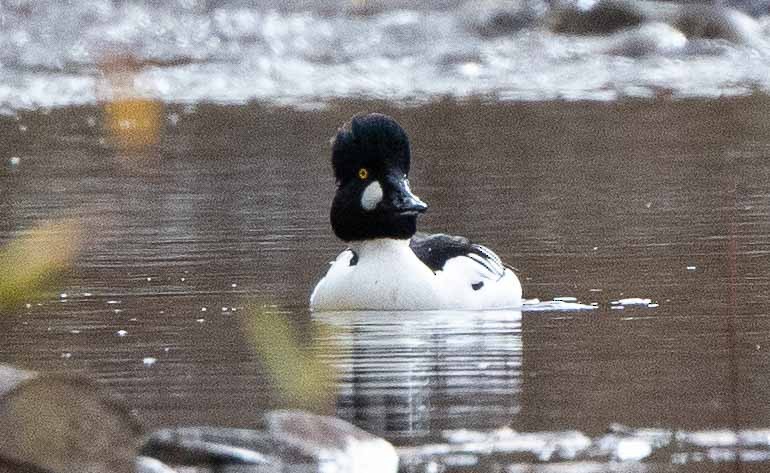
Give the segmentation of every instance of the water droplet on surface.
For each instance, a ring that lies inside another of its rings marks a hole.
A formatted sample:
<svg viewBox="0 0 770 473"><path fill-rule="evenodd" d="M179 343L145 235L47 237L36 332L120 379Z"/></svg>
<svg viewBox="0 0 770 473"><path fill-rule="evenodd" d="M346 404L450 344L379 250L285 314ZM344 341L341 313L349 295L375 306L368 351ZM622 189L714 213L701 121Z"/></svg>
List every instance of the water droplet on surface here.
<svg viewBox="0 0 770 473"><path fill-rule="evenodd" d="M618 442L615 453L618 460L622 461L639 461L649 456L652 452L652 447L649 442L641 439L635 439L631 438L629 439L622 439Z"/></svg>
<svg viewBox="0 0 770 473"><path fill-rule="evenodd" d="M467 62L459 66L460 73L470 78L477 78L481 73L481 65L475 62Z"/></svg>

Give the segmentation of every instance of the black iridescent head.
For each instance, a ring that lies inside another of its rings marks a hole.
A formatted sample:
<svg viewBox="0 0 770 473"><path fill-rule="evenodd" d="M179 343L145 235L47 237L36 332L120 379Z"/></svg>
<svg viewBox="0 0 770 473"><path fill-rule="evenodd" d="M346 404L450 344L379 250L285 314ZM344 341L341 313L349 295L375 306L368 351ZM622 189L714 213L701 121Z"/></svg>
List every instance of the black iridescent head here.
<svg viewBox="0 0 770 473"><path fill-rule="evenodd" d="M332 163L338 187L331 209L331 224L336 235L345 242L381 238L408 239L415 233L417 215L427 210L427 205L409 190L408 175L410 164L410 145L406 133L394 119L386 115L373 113L355 116L339 130L333 142Z"/></svg>

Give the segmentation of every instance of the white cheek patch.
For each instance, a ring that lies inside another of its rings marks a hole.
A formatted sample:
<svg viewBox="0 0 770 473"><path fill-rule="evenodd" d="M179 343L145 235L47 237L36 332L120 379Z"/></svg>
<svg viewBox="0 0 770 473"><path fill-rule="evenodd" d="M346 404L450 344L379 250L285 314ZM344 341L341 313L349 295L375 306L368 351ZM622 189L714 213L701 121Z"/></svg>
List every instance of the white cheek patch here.
<svg viewBox="0 0 770 473"><path fill-rule="evenodd" d="M373 210L382 201L383 193L382 187L378 181L374 181L367 186L364 190L361 196L361 206L364 210L369 211Z"/></svg>

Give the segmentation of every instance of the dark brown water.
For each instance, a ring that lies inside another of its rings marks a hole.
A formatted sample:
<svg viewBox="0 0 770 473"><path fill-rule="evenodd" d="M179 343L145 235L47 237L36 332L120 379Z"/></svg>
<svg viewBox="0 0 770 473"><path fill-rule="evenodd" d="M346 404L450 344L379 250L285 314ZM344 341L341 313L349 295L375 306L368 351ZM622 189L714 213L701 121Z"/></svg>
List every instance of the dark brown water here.
<svg viewBox="0 0 770 473"><path fill-rule="evenodd" d="M48 218L79 217L89 231L85 249L57 292L68 294L2 317L0 324L0 360L38 369L87 374L125 397L148 426L206 424L253 427L265 408L297 404L275 389L243 328L267 312L283 314L298 329L299 339L340 371L335 402L324 408L405 446L442 441L442 431L465 428L483 432L505 427L530 432L577 430L594 437L613 425L681 430L770 428L770 276L770 124L766 97L725 100L643 101L607 103L439 104L417 108L394 108L378 103L339 103L323 111L296 111L255 106L168 107L161 144L143 152L120 151L104 141L99 108L81 108L22 114L0 120L0 243ZM379 110L394 115L411 134L413 147L412 189L432 206L421 222L422 230L460 234L487 245L520 271L526 298L570 296L599 307L590 311L534 311L473 314L369 314L311 317L306 305L313 285L342 247L328 228L328 209L334 190L327 139L356 111ZM655 306L613 308L613 300L648 297ZM328 329L317 334L310 319Z"/></svg>

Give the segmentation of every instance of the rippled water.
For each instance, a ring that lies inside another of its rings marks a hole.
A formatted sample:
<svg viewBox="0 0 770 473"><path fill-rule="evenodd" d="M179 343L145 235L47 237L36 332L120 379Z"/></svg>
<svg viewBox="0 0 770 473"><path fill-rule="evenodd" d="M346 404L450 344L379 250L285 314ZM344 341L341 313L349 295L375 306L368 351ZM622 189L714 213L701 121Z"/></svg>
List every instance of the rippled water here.
<svg viewBox="0 0 770 473"><path fill-rule="evenodd" d="M767 1L720 2L741 6L750 13L699 11L680 21L671 2L628 2L632 17L645 14L629 28L604 31L614 17L589 28L540 0L483 2L455 0L435 0L431 2L358 0L288 1L243 2L238 0L154 2L99 0L72 2L18 0L0 5L0 105L7 114L15 109L92 104L111 96L106 83L116 62L132 67L133 75L128 81L139 93L177 103L197 102L290 104L301 108L314 107L336 97L367 98L423 103L436 98L486 96L504 100L590 99L595 100L650 96L701 97L735 96L770 90ZM597 2L564 0L553 4L573 4L579 10Z"/></svg>
<svg viewBox="0 0 770 473"><path fill-rule="evenodd" d="M0 170L0 241L5 242L44 219L65 215L82 218L88 234L86 247L55 297L0 319L0 361L41 369L89 375L124 397L148 426L203 424L254 427L264 409L296 402L277 391L245 334L244 323L259 325L261 313L277 313L296 325L301 342L339 371L333 403L325 409L402 445L419 472L437 461L453 471L528 471L522 462L568 462L573 469L536 471L602 471L604 462L637 456L646 462L624 464L621 471L667 471L682 463L693 471L722 471L740 460L762 466L770 443L760 440L770 424L768 278L770 124L766 119L767 98L522 103L445 102L405 109L372 102L332 103L323 111L300 111L259 106L165 105L162 142L142 152L121 151L104 138L102 110L90 107L24 112L0 120L4 156ZM329 164L328 137L356 111L375 109L395 115L412 135L414 160L411 180L414 191L432 206L421 222L422 229L465 235L494 249L519 271L527 298L573 300L596 308L565 311L559 304L528 307L522 312L395 314L372 313L311 316L306 306L310 290L343 245L333 238L327 219L334 186ZM560 454L547 455L539 445L561 445ZM719 432L742 433L726 442Z"/></svg>
<svg viewBox="0 0 770 473"><path fill-rule="evenodd" d="M520 404L522 348L521 327L521 313L516 311L493 311L489 312L431 312L405 313L373 312L322 314L315 318L337 328L322 347L322 353L332 365L337 365L340 375L338 414L366 425L369 430L387 432L395 439L411 443L416 439L430 438L440 431L458 429L484 429L491 425L504 425L518 413ZM473 399L472 404L462 400Z"/></svg>

